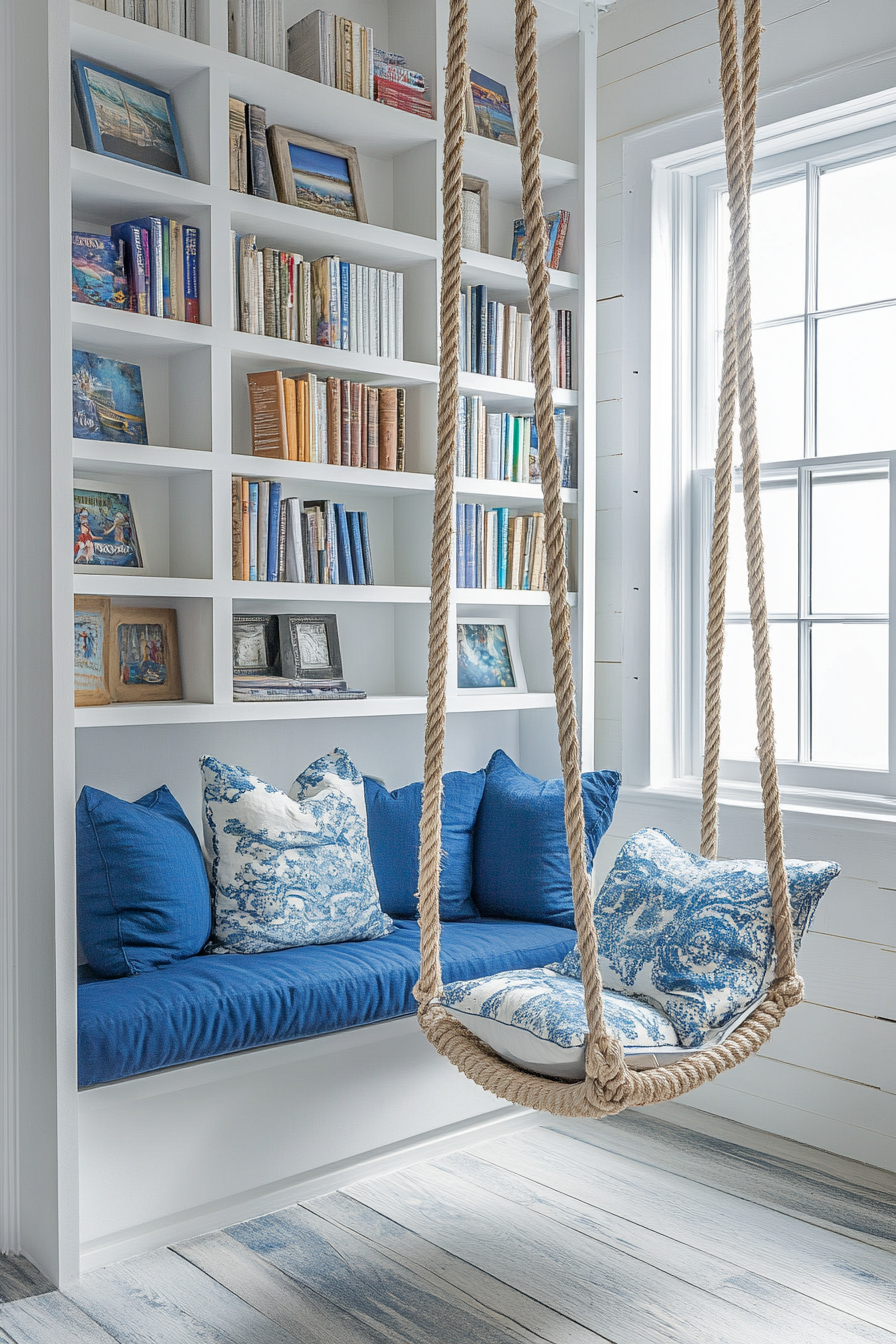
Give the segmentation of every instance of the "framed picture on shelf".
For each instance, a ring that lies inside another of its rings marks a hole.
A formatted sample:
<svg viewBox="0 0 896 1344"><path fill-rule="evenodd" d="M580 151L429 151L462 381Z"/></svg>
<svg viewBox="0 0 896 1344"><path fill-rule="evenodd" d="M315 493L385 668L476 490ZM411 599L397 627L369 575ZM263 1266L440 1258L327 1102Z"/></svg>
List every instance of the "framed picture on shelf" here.
<svg viewBox="0 0 896 1344"><path fill-rule="evenodd" d="M106 597L74 595L74 699L76 707L108 705L111 699L109 682L110 664L110 599Z"/></svg>
<svg viewBox="0 0 896 1344"><path fill-rule="evenodd" d="M343 671L336 614L299 614L292 613L279 615L281 674L290 679L307 679L311 681L338 680L343 679Z"/></svg>
<svg viewBox="0 0 896 1344"><path fill-rule="evenodd" d="M110 615L111 647L110 691L112 702L149 702L183 699L178 645L177 614L174 609L112 606Z"/></svg>
<svg viewBox="0 0 896 1344"><path fill-rule="evenodd" d="M462 209L462 246L466 249L488 253L489 195L489 181L464 174L462 180L463 186Z"/></svg>
<svg viewBox="0 0 896 1344"><path fill-rule="evenodd" d="M466 132L513 146L518 144L511 107L506 86L470 68L466 96Z"/></svg>
<svg viewBox="0 0 896 1344"><path fill-rule="evenodd" d="M72 383L73 387L73 437L144 446L148 443L140 366L73 349Z"/></svg>
<svg viewBox="0 0 896 1344"><path fill-rule="evenodd" d="M266 130L278 199L283 203L360 222L368 222L356 148L279 125L272 125Z"/></svg>
<svg viewBox="0 0 896 1344"><path fill-rule="evenodd" d="M143 563L129 495L97 489L75 488L73 492L74 514L74 566L142 569Z"/></svg>
<svg viewBox="0 0 896 1344"><path fill-rule="evenodd" d="M75 58L72 63L74 89L87 149L95 153L183 177L189 176L172 100L169 93L126 73L90 60Z"/></svg>
<svg viewBox="0 0 896 1344"><path fill-rule="evenodd" d="M233 675L277 675L279 671L279 632L278 617L274 615L233 614Z"/></svg>
<svg viewBox="0 0 896 1344"><path fill-rule="evenodd" d="M484 613L475 621L457 621L457 688L459 693L491 693L526 692L526 684L515 626L496 615Z"/></svg>

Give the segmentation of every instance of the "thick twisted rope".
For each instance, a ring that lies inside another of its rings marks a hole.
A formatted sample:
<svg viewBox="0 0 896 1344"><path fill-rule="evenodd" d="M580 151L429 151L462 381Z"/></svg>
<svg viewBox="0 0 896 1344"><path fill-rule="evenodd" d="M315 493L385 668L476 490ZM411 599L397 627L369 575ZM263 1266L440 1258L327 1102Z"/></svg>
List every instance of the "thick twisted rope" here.
<svg viewBox="0 0 896 1344"><path fill-rule="evenodd" d="M736 18L733 0L719 0L732 228L732 245L720 435L722 499L718 544L714 539L713 594L724 597L734 404L739 395L744 443L745 505L767 844L778 957L778 977L754 1012L723 1044L665 1067L634 1072L626 1065L621 1043L605 1029L591 890L585 853L580 757L571 648L559 466L555 452L548 335L550 321L539 153L536 22L533 0L516 0L516 58L520 107L522 175L535 381L535 409L544 497L551 635L573 898L588 1027L584 1082L568 1083L535 1076L510 1065L452 1017L438 1001L441 985L438 911L441 787L445 726L459 337L461 172L467 0L451 0L443 181L445 221L442 291L439 416L427 718L420 871L421 976L416 989L419 1022L433 1045L478 1085L511 1102L567 1116L599 1116L678 1097L740 1063L763 1046L787 1009L802 998L802 983L795 972L775 766L767 619L765 609L754 385L752 365L747 234L758 72L759 0L747 0L743 103L739 91ZM717 804L711 790L709 807L711 843L714 854Z"/></svg>

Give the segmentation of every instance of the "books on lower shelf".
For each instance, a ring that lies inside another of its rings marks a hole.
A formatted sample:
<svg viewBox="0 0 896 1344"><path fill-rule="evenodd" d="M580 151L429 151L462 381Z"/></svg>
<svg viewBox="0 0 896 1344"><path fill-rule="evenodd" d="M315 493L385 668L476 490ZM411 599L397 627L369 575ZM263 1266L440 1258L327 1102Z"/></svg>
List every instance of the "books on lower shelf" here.
<svg viewBox="0 0 896 1344"><path fill-rule="evenodd" d="M514 306L488 300L487 285L465 285L462 291L460 303L460 366L462 371L529 382L533 380L530 314ZM571 310L555 310L553 314L549 333L552 386L566 389L571 388L573 366L571 345L572 315Z"/></svg>
<svg viewBox="0 0 896 1344"><path fill-rule="evenodd" d="M549 269L559 268L566 239L570 217L569 211L559 210L544 215L547 234L545 261ZM524 219L514 220L511 260L525 262L526 254L526 225Z"/></svg>
<svg viewBox="0 0 896 1344"><path fill-rule="evenodd" d="M86 4L173 34L195 40L197 36L197 0L82 0Z"/></svg>
<svg viewBox="0 0 896 1344"><path fill-rule="evenodd" d="M111 235L72 232L72 298L76 301L193 323L200 322L199 265L199 229L164 217L144 217L112 226Z"/></svg>
<svg viewBox="0 0 896 1344"><path fill-rule="evenodd" d="M295 497L282 496L282 483L232 477L232 578L237 581L324 584L371 585L374 581L367 512L347 510L343 504L322 500L301 502Z"/></svg>
<svg viewBox="0 0 896 1344"><path fill-rule="evenodd" d="M404 471L405 445L406 397L404 388L371 386L331 376L325 377L308 372L292 377L276 370L247 374L250 404L252 451L255 456L393 471Z"/></svg>
<svg viewBox="0 0 896 1344"><path fill-rule="evenodd" d="M533 416L494 412L488 412L480 396L462 397L458 397L458 414L456 452L456 473L458 477L505 481L522 484L537 483L541 480L538 458L538 437ZM574 488L576 482L575 421L566 410L555 410L554 415L555 448L560 462L562 488Z"/></svg>
<svg viewBox="0 0 896 1344"><path fill-rule="evenodd" d="M397 359L404 358L403 337L404 273L364 266L330 255L306 261L302 254L268 247L258 248L255 235L231 232L232 310L234 328L243 332Z"/></svg>
<svg viewBox="0 0 896 1344"><path fill-rule="evenodd" d="M546 589L546 562L543 513L511 516L507 507L488 509L477 503L457 503L456 508L456 585L457 589L542 590ZM566 519L566 549L568 554L569 523Z"/></svg>
<svg viewBox="0 0 896 1344"><path fill-rule="evenodd" d="M286 68L286 48L283 0L228 0L228 46L231 53L284 69Z"/></svg>

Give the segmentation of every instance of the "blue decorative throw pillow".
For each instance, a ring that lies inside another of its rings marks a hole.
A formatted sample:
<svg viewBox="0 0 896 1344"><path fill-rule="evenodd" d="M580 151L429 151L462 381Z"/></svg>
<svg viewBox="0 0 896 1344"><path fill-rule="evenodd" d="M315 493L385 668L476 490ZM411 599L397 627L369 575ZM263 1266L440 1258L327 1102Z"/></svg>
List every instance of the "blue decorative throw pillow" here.
<svg viewBox="0 0 896 1344"><path fill-rule="evenodd" d="M564 818L563 779L542 781L524 772L500 749L493 755L487 767L485 787L475 828L473 897L480 913L487 918L508 918L574 928L571 879ZM621 778L615 770L583 773L582 781L589 866L612 817Z"/></svg>
<svg viewBox="0 0 896 1344"><path fill-rule="evenodd" d="M293 798L238 767L226 765L211 757L202 758L205 842L212 861L215 902L214 936L218 951L254 953L291 947L373 939L387 934L393 925L380 907L364 821L354 799L363 793L361 778L343 751L316 761L292 787L304 797Z"/></svg>
<svg viewBox="0 0 896 1344"><path fill-rule="evenodd" d="M390 793L379 781L364 777L369 842L382 908L394 918L416 918L418 913L416 896L419 872L419 834L422 806L422 783L413 783ZM445 775L443 780L442 835L443 858L440 876L440 916L445 921L475 920L479 916L471 897L473 870L473 840L474 828L485 784L485 770L473 773L455 772Z"/></svg>
<svg viewBox="0 0 896 1344"><path fill-rule="evenodd" d="M180 805L164 786L131 804L100 790L84 786L76 808L78 909L78 930L83 953L94 972L103 977L121 977L143 973L199 953L209 939L211 920L209 885L199 842Z"/></svg>
<svg viewBox="0 0 896 1344"><path fill-rule="evenodd" d="M775 951L766 863L752 860L709 860L687 852L661 830L645 828L624 844L598 895L594 910L599 939L599 964L605 988L644 998L661 1008L674 1025L682 1046L694 1048L712 1044L727 1034L760 1001L775 975ZM820 898L841 869L835 862L786 862L797 951ZM581 964L577 947L553 969L580 978Z"/></svg>

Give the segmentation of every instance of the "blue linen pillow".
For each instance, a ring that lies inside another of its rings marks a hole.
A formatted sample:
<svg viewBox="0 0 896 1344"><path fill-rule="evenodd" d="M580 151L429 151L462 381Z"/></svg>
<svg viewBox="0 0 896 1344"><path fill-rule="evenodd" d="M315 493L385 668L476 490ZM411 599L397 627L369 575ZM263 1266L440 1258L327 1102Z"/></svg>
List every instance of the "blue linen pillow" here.
<svg viewBox="0 0 896 1344"><path fill-rule="evenodd" d="M182 809L165 785L132 803L85 785L76 808L78 925L81 948L91 968L103 978L141 974L198 954L208 941L212 924L209 885L199 841Z"/></svg>
<svg viewBox="0 0 896 1344"><path fill-rule="evenodd" d="M571 879L564 819L563 779L542 781L523 771L500 749L489 760L484 791L475 828L473 898L480 913L487 918L508 918L574 928ZM612 818L621 778L616 771L585 772L582 777L588 859L590 867L600 841Z"/></svg>
<svg viewBox="0 0 896 1344"><path fill-rule="evenodd" d="M202 757L204 833L215 890L214 952L257 953L293 947L365 940L385 936L394 927L380 907L364 821L356 799L363 803L362 778L344 752L338 751L313 763L293 784L294 798L236 766L227 765L211 757Z"/></svg>
<svg viewBox="0 0 896 1344"><path fill-rule="evenodd" d="M417 918L418 912L416 896L419 872L419 831L422 807L422 783L418 782L390 792L378 781L365 777L364 784L371 855L383 909L393 918ZM473 838L475 824L485 785L485 770L473 773L453 772L443 777L442 836L443 858L440 879L440 917L446 921L477 919L479 915L471 896L473 869Z"/></svg>
<svg viewBox="0 0 896 1344"><path fill-rule="evenodd" d="M595 918L599 940L599 964L605 988L646 999L661 1008L675 1026L682 1046L693 1048L714 1044L728 1034L764 995L775 974L775 950L766 862L751 860L711 860L689 853L658 828L635 833L623 846L595 901ZM796 952L820 899L840 870L834 862L786 861ZM581 977L578 947L552 968L562 974Z"/></svg>

